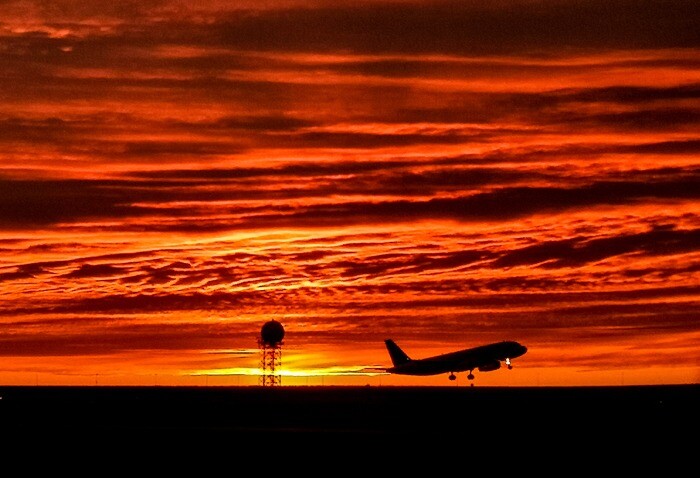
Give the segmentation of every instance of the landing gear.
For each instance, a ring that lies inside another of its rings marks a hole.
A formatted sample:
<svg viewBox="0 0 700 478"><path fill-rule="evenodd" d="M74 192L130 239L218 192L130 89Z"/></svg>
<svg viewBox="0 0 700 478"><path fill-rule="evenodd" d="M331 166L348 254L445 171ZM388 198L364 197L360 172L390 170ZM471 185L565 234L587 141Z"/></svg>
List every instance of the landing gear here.
<svg viewBox="0 0 700 478"><path fill-rule="evenodd" d="M448 376L449 380L453 381L456 380L457 377L456 376L454 373L452 373Z"/></svg>
<svg viewBox="0 0 700 478"><path fill-rule="evenodd" d="M505 365L506 363L507 367L509 370L513 368L513 367L509 358L506 358L505 361Z"/></svg>
<svg viewBox="0 0 700 478"><path fill-rule="evenodd" d="M473 372L471 369L470 372L467 377L469 381L470 380L474 380L475 376L474 378Z"/></svg>

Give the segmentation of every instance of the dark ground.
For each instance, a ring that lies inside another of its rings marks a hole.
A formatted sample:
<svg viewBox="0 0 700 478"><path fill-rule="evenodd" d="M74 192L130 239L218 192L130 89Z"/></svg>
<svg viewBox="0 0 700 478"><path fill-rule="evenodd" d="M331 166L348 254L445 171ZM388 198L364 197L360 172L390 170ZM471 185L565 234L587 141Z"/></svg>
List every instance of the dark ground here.
<svg viewBox="0 0 700 478"><path fill-rule="evenodd" d="M700 385L673 385L669 386L571 387L366 387L88 387L0 386L0 421L3 438L35 448L42 445L83 447L116 440L144 453L144 447L169 446L173 450L208 444L240 452L242 444L259 450L310 445L346 450L349 444L359 457L372 450L393 457L401 449L405 459L418 458L409 450L444 449L444 459L477 460L487 452L515 450L547 456L569 450L569 456L610 454L631 449L637 463L647 453L668 458L700 457L698 445Z"/></svg>

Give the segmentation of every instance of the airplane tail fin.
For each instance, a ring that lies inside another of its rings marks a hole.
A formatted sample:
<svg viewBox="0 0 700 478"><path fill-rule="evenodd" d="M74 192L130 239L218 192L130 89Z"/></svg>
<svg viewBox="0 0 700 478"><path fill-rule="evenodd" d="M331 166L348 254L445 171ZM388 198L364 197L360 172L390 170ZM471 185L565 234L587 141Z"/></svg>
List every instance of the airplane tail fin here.
<svg viewBox="0 0 700 478"><path fill-rule="evenodd" d="M406 353L391 339L386 339L385 342L388 351L392 362L394 366L398 366L406 363L410 361L410 359Z"/></svg>

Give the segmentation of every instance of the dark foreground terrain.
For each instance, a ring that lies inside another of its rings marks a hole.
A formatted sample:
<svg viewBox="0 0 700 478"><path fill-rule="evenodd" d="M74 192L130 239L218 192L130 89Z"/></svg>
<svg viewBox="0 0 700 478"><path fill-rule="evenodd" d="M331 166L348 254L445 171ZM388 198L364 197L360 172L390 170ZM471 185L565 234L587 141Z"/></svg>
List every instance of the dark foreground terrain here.
<svg viewBox="0 0 700 478"><path fill-rule="evenodd" d="M417 387L216 387L0 387L0 421L4 438L34 447L38 444L75 444L76 449L116 439L142 450L144 446L172 443L199 445L209 442L239 450L241 442L261 449L312 443L347 450L348 445L359 455L379 446L386 454L395 454L400 446L407 458L414 457L410 444L444 449L448 460L456 448L462 451L458 458L475 459L489 451L516 449L551 455L551 451L577 447L584 456L623 450L646 450L656 455L663 450L675 450L681 458L684 450L696 448L699 420L700 385L559 388ZM647 459L641 451L636 459Z"/></svg>

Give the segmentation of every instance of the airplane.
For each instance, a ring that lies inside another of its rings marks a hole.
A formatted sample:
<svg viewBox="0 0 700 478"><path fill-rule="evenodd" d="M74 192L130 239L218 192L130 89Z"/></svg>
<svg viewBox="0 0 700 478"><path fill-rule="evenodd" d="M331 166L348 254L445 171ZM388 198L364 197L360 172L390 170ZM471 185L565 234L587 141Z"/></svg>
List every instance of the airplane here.
<svg viewBox="0 0 700 478"><path fill-rule="evenodd" d="M391 339L386 339L385 343L393 365L384 371L395 374L422 376L449 373L448 380L456 380L455 372L469 371L467 377L470 381L474 379L473 369L477 369L482 372L494 371L501 368L501 362L505 363L508 369L512 369L511 360L523 355L528 351L526 347L515 341L503 341L420 359L412 359Z"/></svg>

